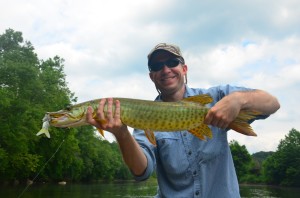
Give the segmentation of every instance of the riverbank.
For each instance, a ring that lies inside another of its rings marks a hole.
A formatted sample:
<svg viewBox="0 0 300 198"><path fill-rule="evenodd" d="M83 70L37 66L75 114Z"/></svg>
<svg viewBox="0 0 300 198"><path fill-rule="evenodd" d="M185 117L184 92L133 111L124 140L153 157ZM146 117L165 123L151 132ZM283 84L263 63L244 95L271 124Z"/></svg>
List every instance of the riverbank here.
<svg viewBox="0 0 300 198"><path fill-rule="evenodd" d="M27 188L25 184L20 184L16 186L9 185L7 186L0 186L0 197L12 198L19 197L22 192L22 198L31 197L38 197L49 198L55 197L59 198L80 197L99 197L103 198L122 197L152 197L156 194L157 190L157 183L155 179L150 180L141 182L137 182L133 180L127 181L103 181L79 183L68 183L65 185L59 185L56 183L34 183ZM240 193L242 198L249 198L256 197L254 198L271 197L280 197L298 198L300 193L300 188L291 188L275 186L261 185L249 185L241 184L240 187Z"/></svg>

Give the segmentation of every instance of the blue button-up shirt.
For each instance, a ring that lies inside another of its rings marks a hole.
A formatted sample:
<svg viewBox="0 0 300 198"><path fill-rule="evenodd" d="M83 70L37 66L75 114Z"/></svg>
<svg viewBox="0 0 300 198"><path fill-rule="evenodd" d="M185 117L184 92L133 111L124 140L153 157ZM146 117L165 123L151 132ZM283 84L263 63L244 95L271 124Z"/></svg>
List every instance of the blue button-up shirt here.
<svg viewBox="0 0 300 198"><path fill-rule="evenodd" d="M227 139L227 131L216 127L210 127L212 130L213 138L206 141L202 141L187 131L169 132L155 132L155 136L157 144L156 147L151 144L145 136L144 131L135 129L133 135L143 150L147 158L148 162L147 168L143 175L135 178L137 180L146 180L156 170L159 188L156 197L185 197L230 198L240 197L238 182L230 150ZM227 95L235 91L245 91L250 89L226 85L215 87L208 89L194 89L186 86L186 92L184 97L187 97L202 94L208 94L212 96L214 100L210 107ZM159 96L156 100L160 100ZM258 119L266 117L258 117Z"/></svg>

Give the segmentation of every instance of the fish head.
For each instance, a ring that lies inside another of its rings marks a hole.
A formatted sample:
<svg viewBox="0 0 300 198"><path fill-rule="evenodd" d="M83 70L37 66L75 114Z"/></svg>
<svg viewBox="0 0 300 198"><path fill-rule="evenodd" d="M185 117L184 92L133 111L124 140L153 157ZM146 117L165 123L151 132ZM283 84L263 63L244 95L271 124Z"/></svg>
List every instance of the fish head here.
<svg viewBox="0 0 300 198"><path fill-rule="evenodd" d="M86 123L86 114L87 108L86 108L82 106L73 106L66 108L66 109L55 112L49 112L47 113L50 118L50 124L51 126L60 127L71 127L78 126L82 125Z"/></svg>

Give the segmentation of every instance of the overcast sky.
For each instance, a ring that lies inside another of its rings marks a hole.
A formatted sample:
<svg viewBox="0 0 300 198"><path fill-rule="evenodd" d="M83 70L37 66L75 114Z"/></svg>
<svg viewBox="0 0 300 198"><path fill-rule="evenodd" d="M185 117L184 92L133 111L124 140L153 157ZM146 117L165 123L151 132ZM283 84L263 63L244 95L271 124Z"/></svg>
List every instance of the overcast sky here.
<svg viewBox="0 0 300 198"><path fill-rule="evenodd" d="M78 102L105 97L126 97L152 100L158 95L148 76L147 63L147 54L157 43L162 42L174 43L180 46L189 69L188 78L188 86L205 88L218 85L229 84L266 90L277 97L281 104L281 109L275 114L263 121L257 121L252 125L259 137L249 137L230 131L229 140L235 139L241 144L246 146L250 153L261 151L275 151L279 143L292 128L300 130L300 20L300 0L204 0L200 1L184 0L88 0L84 1L76 0L54 0L50 1L38 0L0 0L1 9L0 16L0 34L4 33L6 29L11 28L16 31L22 31L24 39L31 42L40 59L48 59L57 55L65 60L65 71L69 87L78 98Z"/></svg>

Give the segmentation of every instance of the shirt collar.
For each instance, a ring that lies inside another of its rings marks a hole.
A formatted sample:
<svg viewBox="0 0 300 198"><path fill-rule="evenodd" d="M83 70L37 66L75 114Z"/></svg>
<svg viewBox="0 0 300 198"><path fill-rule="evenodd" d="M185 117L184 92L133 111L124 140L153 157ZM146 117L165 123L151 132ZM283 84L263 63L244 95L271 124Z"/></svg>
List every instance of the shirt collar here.
<svg viewBox="0 0 300 198"><path fill-rule="evenodd" d="M184 86L186 86L186 90L184 96L184 98L186 98L194 95L193 92L194 94L193 90L186 85Z"/></svg>

